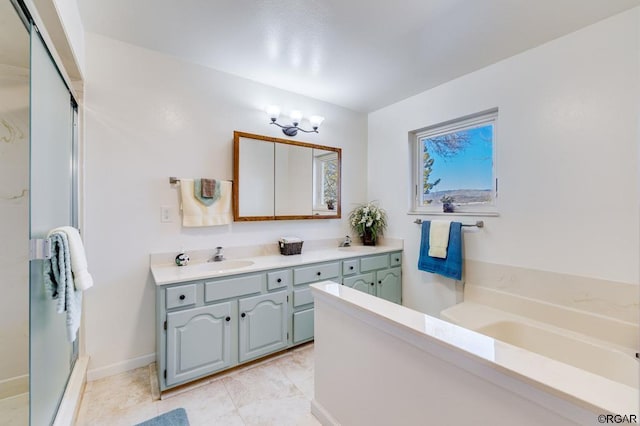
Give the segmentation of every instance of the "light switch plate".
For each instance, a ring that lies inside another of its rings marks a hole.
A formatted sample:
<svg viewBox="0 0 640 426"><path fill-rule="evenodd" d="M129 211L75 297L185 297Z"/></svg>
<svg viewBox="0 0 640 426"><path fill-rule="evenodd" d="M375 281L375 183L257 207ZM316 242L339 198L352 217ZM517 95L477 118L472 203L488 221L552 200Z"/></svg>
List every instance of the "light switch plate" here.
<svg viewBox="0 0 640 426"><path fill-rule="evenodd" d="M167 205L163 205L162 207L161 205L161 223L172 223L173 221L173 216L172 207Z"/></svg>

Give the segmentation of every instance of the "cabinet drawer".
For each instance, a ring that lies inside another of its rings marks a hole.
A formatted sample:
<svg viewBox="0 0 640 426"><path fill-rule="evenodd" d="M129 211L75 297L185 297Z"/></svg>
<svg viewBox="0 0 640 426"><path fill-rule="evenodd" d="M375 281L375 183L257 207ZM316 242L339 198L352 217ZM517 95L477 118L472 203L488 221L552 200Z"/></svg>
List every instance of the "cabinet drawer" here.
<svg viewBox="0 0 640 426"><path fill-rule="evenodd" d="M205 302L208 302L261 292L265 278L265 274L259 274L242 277L223 279L205 282Z"/></svg>
<svg viewBox="0 0 640 426"><path fill-rule="evenodd" d="M291 274L290 270L284 270L280 271L271 272L267 273L267 286L268 290L276 289L288 286L291 279Z"/></svg>
<svg viewBox="0 0 640 426"><path fill-rule="evenodd" d="M329 279L334 278L339 276L340 269L339 262L323 264L293 269L294 279L294 285L296 285Z"/></svg>
<svg viewBox="0 0 640 426"><path fill-rule="evenodd" d="M390 265L391 267L400 266L402 262L402 253L398 252L399 253L391 253L390 256Z"/></svg>
<svg viewBox="0 0 640 426"><path fill-rule="evenodd" d="M380 255L363 258L360 261L360 268L361 272L366 272L379 269L384 269L389 267L389 257L388 253L383 255Z"/></svg>
<svg viewBox="0 0 640 426"><path fill-rule="evenodd" d="M313 297L310 288L303 288L305 289L294 290L293 295L293 307L297 307L311 303L313 303Z"/></svg>
<svg viewBox="0 0 640 426"><path fill-rule="evenodd" d="M314 337L314 309L313 308L305 310L293 314L293 342L295 343L303 341Z"/></svg>
<svg viewBox="0 0 640 426"><path fill-rule="evenodd" d="M354 260L349 260L343 261L342 272L343 275L348 275L355 274L359 272L358 263L359 263L358 259L352 259Z"/></svg>
<svg viewBox="0 0 640 426"><path fill-rule="evenodd" d="M196 284L189 284L175 287L171 287L166 289L166 309L171 309L179 307L185 307L195 305L196 301Z"/></svg>

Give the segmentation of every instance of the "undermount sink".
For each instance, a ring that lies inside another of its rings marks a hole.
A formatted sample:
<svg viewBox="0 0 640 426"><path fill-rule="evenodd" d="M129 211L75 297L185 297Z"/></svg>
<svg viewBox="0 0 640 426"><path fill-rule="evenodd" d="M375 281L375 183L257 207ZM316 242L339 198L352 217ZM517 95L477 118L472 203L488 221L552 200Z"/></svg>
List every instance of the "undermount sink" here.
<svg viewBox="0 0 640 426"><path fill-rule="evenodd" d="M341 251L358 252L373 252L377 250L377 247L373 246L359 246L354 246L344 247L340 247L337 249Z"/></svg>
<svg viewBox="0 0 640 426"><path fill-rule="evenodd" d="M192 267L190 268L204 270L214 272L219 272L234 269L238 269L250 266L254 264L254 262L249 260L222 260L224 261L202 263L190 266Z"/></svg>

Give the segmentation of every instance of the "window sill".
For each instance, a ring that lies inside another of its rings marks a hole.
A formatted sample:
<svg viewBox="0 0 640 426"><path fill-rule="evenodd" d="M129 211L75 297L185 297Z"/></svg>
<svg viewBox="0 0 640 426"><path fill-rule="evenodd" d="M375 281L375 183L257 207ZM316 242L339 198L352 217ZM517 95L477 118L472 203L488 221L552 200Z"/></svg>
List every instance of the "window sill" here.
<svg viewBox="0 0 640 426"><path fill-rule="evenodd" d="M409 211L406 215L434 216L465 216L488 217L497 217L501 215L496 211L473 212L455 211L457 212L447 213L443 212L434 210L435 211Z"/></svg>

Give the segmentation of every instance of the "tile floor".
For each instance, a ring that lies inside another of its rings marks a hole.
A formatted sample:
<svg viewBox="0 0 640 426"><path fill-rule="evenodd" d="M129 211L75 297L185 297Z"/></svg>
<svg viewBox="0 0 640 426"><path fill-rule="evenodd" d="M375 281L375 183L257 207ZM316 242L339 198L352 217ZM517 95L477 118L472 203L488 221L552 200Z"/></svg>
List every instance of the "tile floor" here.
<svg viewBox="0 0 640 426"><path fill-rule="evenodd" d="M89 425L130 426L182 406L186 410L191 426L223 425L227 426L244 425L320 425L310 412L310 402L313 396L313 344L307 344L271 359L199 382L189 389L180 389L164 395L162 400L154 400L148 366L128 372L87 383L77 420L77 426Z"/></svg>

